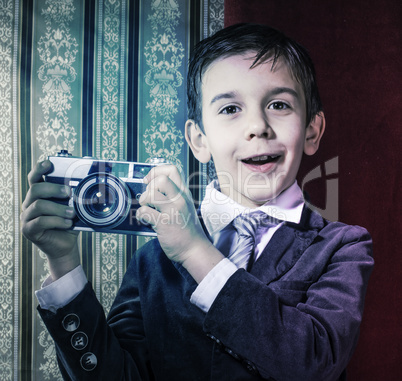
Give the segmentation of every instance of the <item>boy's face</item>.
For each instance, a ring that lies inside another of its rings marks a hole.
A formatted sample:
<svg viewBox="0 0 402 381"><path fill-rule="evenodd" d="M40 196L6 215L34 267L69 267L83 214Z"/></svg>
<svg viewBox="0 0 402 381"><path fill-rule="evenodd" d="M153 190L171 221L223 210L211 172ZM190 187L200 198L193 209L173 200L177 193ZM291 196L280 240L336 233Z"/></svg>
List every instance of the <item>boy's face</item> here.
<svg viewBox="0 0 402 381"><path fill-rule="evenodd" d="M190 145L199 160L205 162L212 156L222 192L246 207L257 207L274 198L295 182L303 151L309 154L315 153L305 145L310 142L314 131L310 131L310 126L306 127L306 109L304 93L300 84L293 78L284 61L279 60L272 71L272 62L263 63L251 69L254 53L246 55L236 55L219 60L212 64L203 75L202 86L202 116L205 135L194 124L191 129L199 134L194 151L194 140Z"/></svg>

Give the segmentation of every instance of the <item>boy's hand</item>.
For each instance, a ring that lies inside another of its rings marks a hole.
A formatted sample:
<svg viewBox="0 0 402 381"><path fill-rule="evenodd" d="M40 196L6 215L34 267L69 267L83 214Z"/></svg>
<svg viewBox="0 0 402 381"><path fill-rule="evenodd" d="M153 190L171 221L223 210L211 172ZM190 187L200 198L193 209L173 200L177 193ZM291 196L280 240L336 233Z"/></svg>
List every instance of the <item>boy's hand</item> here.
<svg viewBox="0 0 402 381"><path fill-rule="evenodd" d="M139 200L141 206L137 212L137 219L151 225L156 232L162 248L167 256L172 260L180 263L187 269L197 282L201 281L204 277L223 257L207 238L199 221L190 192L186 186L177 168L171 165L162 165L152 169L144 180L149 185Z"/></svg>
<svg viewBox="0 0 402 381"><path fill-rule="evenodd" d="M31 171L28 176L30 188L22 205L21 222L22 228L22 232L26 238L33 242L37 247L47 255L49 263L52 278L57 279L78 266L80 262L77 240L78 232L71 230L72 220L75 216L73 208L49 200L49 198L54 198L65 199L69 197L71 191L69 187L62 185L44 182L42 176L51 170L51 163L47 160L38 164Z"/></svg>

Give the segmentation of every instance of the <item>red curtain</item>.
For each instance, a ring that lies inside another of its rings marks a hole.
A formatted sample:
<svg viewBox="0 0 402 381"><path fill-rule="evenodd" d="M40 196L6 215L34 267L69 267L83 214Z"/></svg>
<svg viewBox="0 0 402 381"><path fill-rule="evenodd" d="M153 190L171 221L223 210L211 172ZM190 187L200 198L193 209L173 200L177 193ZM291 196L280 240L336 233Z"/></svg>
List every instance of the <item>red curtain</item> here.
<svg viewBox="0 0 402 381"><path fill-rule="evenodd" d="M366 227L372 234L374 245L375 268L369 286L363 323L359 343L348 369L348 379L354 381L402 380L402 290L402 252L400 246L402 227L402 210L399 193L401 189L402 107L402 38L402 3L398 0L380 0L376 1L358 0L306 0L225 0L225 26L241 22L256 22L270 25L281 30L301 43L308 49L316 65L317 75L327 121L327 129L318 154L305 159L300 170L299 183L314 168L333 158L338 158L339 166L336 176L339 187L339 220L351 224L356 224ZM315 206L325 207L326 180L323 176L306 186Z"/></svg>

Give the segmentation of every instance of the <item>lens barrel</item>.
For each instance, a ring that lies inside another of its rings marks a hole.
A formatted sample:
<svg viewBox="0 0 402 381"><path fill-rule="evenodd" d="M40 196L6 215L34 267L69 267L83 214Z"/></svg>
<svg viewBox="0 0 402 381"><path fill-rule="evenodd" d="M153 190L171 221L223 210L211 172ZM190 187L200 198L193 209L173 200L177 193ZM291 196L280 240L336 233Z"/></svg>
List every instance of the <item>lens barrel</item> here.
<svg viewBox="0 0 402 381"><path fill-rule="evenodd" d="M74 191L73 200L73 204L78 217L89 226L97 228L112 228L122 223L126 218L130 210L131 204L131 194L125 183L115 176L111 174L103 173L95 173L82 179Z"/></svg>

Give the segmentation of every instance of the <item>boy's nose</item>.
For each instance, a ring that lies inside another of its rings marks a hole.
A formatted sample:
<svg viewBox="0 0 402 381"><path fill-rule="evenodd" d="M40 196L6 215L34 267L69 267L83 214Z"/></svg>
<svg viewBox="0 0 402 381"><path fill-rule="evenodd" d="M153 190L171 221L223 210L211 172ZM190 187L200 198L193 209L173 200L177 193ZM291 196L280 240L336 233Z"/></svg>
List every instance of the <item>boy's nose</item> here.
<svg viewBox="0 0 402 381"><path fill-rule="evenodd" d="M268 122L265 115L261 113L254 113L249 116L247 126L245 130L245 136L246 140L250 140L256 137L270 139L273 135L273 131Z"/></svg>

